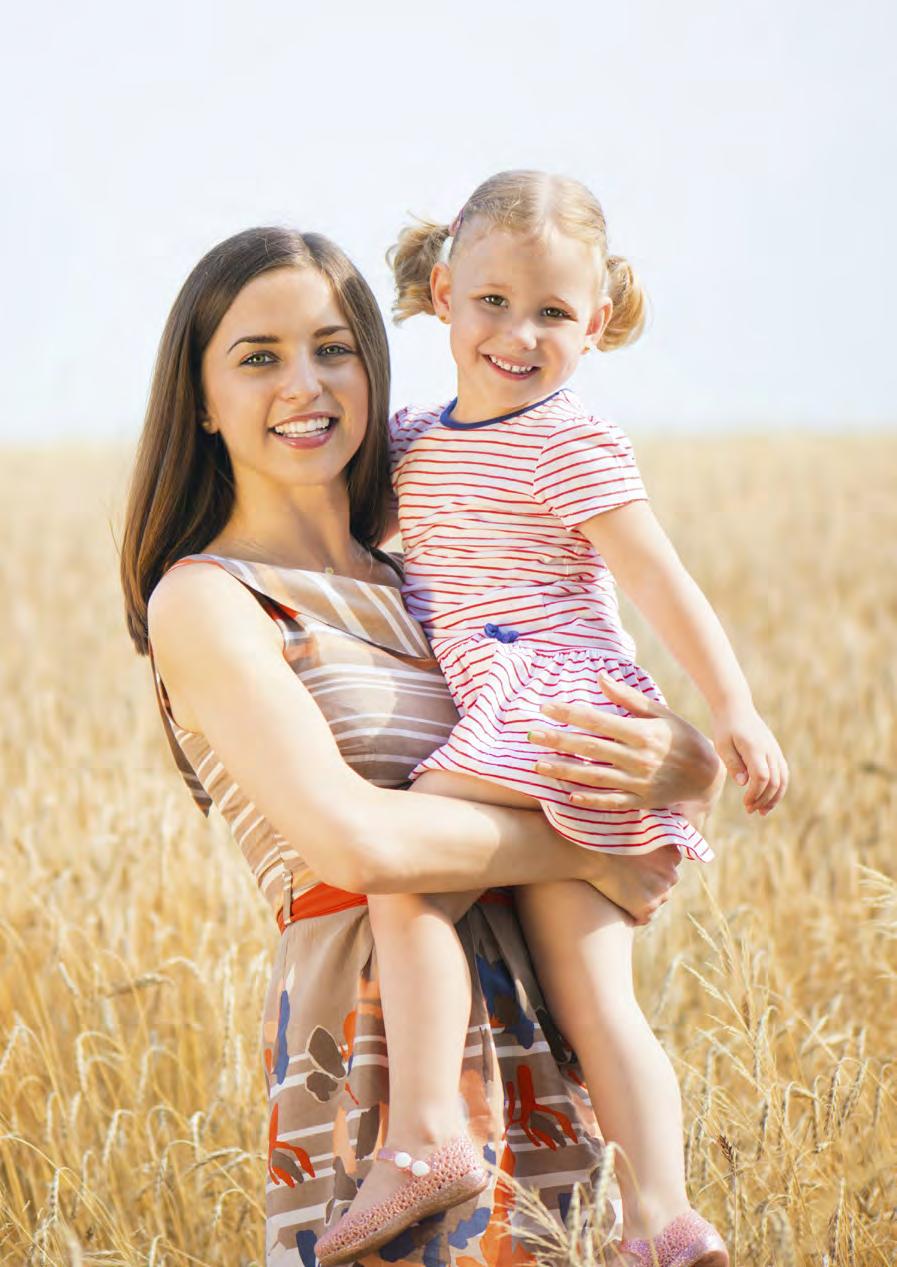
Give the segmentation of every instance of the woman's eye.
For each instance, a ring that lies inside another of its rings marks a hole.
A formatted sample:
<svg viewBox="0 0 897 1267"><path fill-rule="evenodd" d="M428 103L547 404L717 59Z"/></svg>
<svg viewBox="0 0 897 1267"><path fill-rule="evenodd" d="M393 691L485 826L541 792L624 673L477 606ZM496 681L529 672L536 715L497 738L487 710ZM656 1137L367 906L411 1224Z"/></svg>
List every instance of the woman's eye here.
<svg viewBox="0 0 897 1267"><path fill-rule="evenodd" d="M504 305L506 301L502 296L491 294L482 297L482 301L489 306L493 306L500 307Z"/></svg>
<svg viewBox="0 0 897 1267"><path fill-rule="evenodd" d="M544 314L550 318L555 319L568 319L569 315L565 310L555 307L550 306L543 309Z"/></svg>
<svg viewBox="0 0 897 1267"><path fill-rule="evenodd" d="M325 357L331 357L343 354L347 355L352 353L353 349L344 344L335 343L321 346L318 350L318 355Z"/></svg>
<svg viewBox="0 0 897 1267"><path fill-rule="evenodd" d="M276 358L269 351L260 351L251 354L242 360L240 365L247 365L255 367L272 364Z"/></svg>

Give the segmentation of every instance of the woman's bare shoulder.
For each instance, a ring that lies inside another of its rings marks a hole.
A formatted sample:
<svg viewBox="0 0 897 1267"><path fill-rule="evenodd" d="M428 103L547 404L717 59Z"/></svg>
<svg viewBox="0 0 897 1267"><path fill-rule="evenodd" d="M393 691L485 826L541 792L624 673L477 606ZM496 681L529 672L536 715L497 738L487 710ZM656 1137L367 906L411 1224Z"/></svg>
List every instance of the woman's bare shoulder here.
<svg viewBox="0 0 897 1267"><path fill-rule="evenodd" d="M154 587L148 602L147 616L150 640L157 661L180 677L180 670L229 661L270 648L282 650L282 638L276 625L268 616L248 588L222 567L210 561L197 561L171 568Z"/></svg>

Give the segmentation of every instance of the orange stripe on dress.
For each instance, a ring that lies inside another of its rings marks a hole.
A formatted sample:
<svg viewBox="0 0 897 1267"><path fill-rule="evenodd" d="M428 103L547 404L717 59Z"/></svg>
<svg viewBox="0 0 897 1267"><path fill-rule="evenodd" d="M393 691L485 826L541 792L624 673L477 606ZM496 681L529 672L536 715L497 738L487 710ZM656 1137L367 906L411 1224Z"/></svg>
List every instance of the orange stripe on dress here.
<svg viewBox="0 0 897 1267"><path fill-rule="evenodd" d="M294 899L291 906L291 922L332 914L367 905L367 895L348 892L321 882L314 885ZM510 891L503 889L491 889L484 892L477 901L481 903L511 906L513 901ZM278 910L276 918L280 931L284 932L286 927L282 910Z"/></svg>
<svg viewBox="0 0 897 1267"><path fill-rule="evenodd" d="M367 897L363 894L351 893L323 883L317 883L294 899L291 906L291 922L340 912L367 904ZM283 932L286 926L282 910L278 910L276 917L279 928Z"/></svg>

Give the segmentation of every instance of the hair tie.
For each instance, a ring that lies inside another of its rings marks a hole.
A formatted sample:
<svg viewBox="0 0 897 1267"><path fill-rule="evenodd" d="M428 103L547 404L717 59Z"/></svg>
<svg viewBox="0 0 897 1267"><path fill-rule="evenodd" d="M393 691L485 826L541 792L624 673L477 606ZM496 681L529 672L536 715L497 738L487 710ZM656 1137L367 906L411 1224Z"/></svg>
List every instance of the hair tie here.
<svg viewBox="0 0 897 1267"><path fill-rule="evenodd" d="M454 239L458 234L462 225L464 212L462 208L454 219L449 227L449 236Z"/></svg>

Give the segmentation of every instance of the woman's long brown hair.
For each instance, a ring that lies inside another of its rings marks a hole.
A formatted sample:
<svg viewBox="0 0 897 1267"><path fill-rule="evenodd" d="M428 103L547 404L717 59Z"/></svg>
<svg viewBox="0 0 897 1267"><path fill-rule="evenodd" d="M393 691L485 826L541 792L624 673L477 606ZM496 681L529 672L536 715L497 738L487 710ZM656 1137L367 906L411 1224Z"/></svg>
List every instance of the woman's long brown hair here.
<svg viewBox="0 0 897 1267"><path fill-rule="evenodd" d="M147 606L149 596L166 569L182 556L201 551L226 525L235 503L231 463L220 435L207 433L198 422L203 414L201 370L203 354L225 313L244 286L258 275L282 267L314 267L327 279L355 337L369 381L369 418L364 440L347 467L351 533L368 549L378 543L385 528L390 497L387 428L390 377L388 344L380 310L369 287L345 253L324 236L274 227L247 229L212 248L190 273L174 303L160 342L127 505L120 561L128 629L140 655L148 651Z"/></svg>

